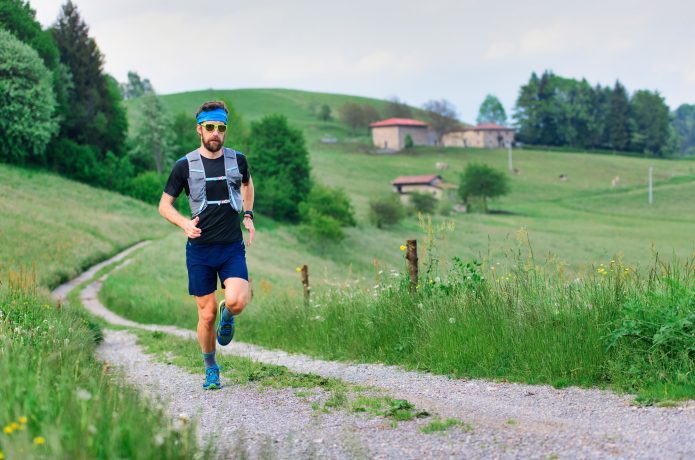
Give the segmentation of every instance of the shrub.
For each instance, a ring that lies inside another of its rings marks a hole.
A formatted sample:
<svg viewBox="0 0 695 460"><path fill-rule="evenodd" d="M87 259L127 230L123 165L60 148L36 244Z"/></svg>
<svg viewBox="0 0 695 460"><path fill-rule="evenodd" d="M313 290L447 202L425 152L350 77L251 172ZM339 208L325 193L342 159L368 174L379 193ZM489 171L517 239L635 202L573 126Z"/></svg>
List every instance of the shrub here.
<svg viewBox="0 0 695 460"><path fill-rule="evenodd" d="M166 180L164 176L160 175L153 171L149 171L138 175L130 183L130 188L127 194L142 201L153 204L159 203Z"/></svg>
<svg viewBox="0 0 695 460"><path fill-rule="evenodd" d="M409 134L408 133L405 137L404 141L404 145L406 149L409 149L414 147L414 142L411 135Z"/></svg>
<svg viewBox="0 0 695 460"><path fill-rule="evenodd" d="M395 194L384 196L370 200L369 204L370 208L369 213L369 219L376 227L381 228L386 225L393 225L401 221L405 215L405 210L400 200L399 195Z"/></svg>
<svg viewBox="0 0 695 460"><path fill-rule="evenodd" d="M352 226L356 225L353 208L349 198L344 190L332 188L318 184L314 184L308 196L306 202L300 204L299 208L303 221L308 216L310 211L313 210L322 215L330 217L336 221L342 226Z"/></svg>
<svg viewBox="0 0 695 460"><path fill-rule="evenodd" d="M410 203L414 210L421 213L426 214L432 214L435 210L437 206L438 202L436 197L429 193L414 192L409 194L410 198Z"/></svg>
<svg viewBox="0 0 695 460"><path fill-rule="evenodd" d="M305 223L302 226L303 233L317 243L336 242L342 241L345 236L339 221L328 215L322 214L315 209L310 208L307 213L303 218Z"/></svg>
<svg viewBox="0 0 695 460"><path fill-rule="evenodd" d="M319 120L324 121L331 121L332 119L332 113L331 108L327 104L323 104L320 109L318 116Z"/></svg>
<svg viewBox="0 0 695 460"><path fill-rule="evenodd" d="M16 163L24 163L28 160L37 163L43 159L47 144L59 128L53 117L56 106L52 85L52 74L46 67L36 51L13 36L10 32L0 29L0 136L0 161Z"/></svg>

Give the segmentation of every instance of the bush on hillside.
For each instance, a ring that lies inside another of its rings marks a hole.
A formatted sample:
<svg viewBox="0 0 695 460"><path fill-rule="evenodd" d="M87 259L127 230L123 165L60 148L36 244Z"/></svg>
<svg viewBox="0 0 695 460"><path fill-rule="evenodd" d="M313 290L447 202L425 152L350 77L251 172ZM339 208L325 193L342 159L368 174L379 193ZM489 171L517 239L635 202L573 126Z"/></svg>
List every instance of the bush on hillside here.
<svg viewBox="0 0 695 460"><path fill-rule="evenodd" d="M127 194L135 198L150 204L158 204L160 200L166 181L166 177L154 171L149 171L140 174L130 181L129 189Z"/></svg>
<svg viewBox="0 0 695 460"><path fill-rule="evenodd" d="M337 188L333 188L318 184L314 184L305 202L300 204L299 208L303 222L312 210L322 215L330 217L336 221L342 226L352 226L356 225L354 210L349 198L344 190Z"/></svg>
<svg viewBox="0 0 695 460"><path fill-rule="evenodd" d="M405 217L405 209L400 200L399 195L395 194L388 195L372 199L369 203L369 221L378 228L383 228L384 226L397 224L399 222Z"/></svg>
<svg viewBox="0 0 695 460"><path fill-rule="evenodd" d="M256 210L279 220L296 222L299 218L299 203L305 201L311 188L309 156L302 131L289 126L287 118L282 115L268 115L258 122L252 123L247 156L251 172L264 179L255 185L257 199L255 205Z"/></svg>
<svg viewBox="0 0 695 460"><path fill-rule="evenodd" d="M300 227L302 234L310 238L312 243L317 243L320 245L327 243L334 243L342 241L345 236L340 222L331 216L322 214L316 209L310 208L303 217L303 223Z"/></svg>
<svg viewBox="0 0 695 460"><path fill-rule="evenodd" d="M414 147L414 142L412 136L409 134L408 133L405 137L404 141L404 145L406 149L409 149Z"/></svg>
<svg viewBox="0 0 695 460"><path fill-rule="evenodd" d="M438 201L436 197L429 193L414 192L409 194L410 202L411 205L415 211L425 214L433 214L437 207Z"/></svg>
<svg viewBox="0 0 695 460"><path fill-rule="evenodd" d="M35 50L20 41L7 31L0 29L0 139L0 161L15 163L38 162L43 160L47 144L59 128L53 116L56 104L52 86L52 76Z"/></svg>

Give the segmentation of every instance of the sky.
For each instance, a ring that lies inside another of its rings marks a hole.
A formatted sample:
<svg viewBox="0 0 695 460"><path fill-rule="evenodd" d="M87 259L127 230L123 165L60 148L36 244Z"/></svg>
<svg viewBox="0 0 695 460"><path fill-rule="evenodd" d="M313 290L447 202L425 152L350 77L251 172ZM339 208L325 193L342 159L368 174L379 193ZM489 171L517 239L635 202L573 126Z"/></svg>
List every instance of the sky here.
<svg viewBox="0 0 695 460"><path fill-rule="evenodd" d="M532 72L551 71L566 78L586 78L591 84L612 85L618 79L632 92L639 89L658 90L673 110L683 103L695 103L695 2L688 0L591 0L577 1L555 0L498 1L460 0L396 1L382 0L335 2L325 0L196 2L189 0L73 0L105 58L105 71L124 82L129 69L150 80L159 94L205 89L266 88L287 88L385 98L397 97L416 107L431 99L446 99L452 103L463 121L474 123L480 104L488 93L499 97L510 116L520 87L527 82ZM63 0L29 0L43 26L56 22Z"/></svg>

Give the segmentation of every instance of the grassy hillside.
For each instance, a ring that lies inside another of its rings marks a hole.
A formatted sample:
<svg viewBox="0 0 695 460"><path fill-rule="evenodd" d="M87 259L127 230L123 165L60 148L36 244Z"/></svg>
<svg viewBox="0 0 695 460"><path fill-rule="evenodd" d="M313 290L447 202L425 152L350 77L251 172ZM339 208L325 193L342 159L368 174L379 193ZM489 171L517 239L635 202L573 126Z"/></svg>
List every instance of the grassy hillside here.
<svg viewBox="0 0 695 460"><path fill-rule="evenodd" d="M155 207L127 197L65 179L54 174L0 164L0 257L0 279L4 279L9 270L19 271L21 267L35 269L38 285L52 287L78 274L84 268L142 239L158 238L171 231L171 227L160 218Z"/></svg>

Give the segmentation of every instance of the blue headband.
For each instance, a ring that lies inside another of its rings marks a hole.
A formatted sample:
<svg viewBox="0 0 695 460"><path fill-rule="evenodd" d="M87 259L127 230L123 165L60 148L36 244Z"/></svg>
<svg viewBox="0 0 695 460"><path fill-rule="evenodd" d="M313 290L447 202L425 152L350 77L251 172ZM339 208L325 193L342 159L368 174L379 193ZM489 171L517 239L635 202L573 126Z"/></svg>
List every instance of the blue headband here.
<svg viewBox="0 0 695 460"><path fill-rule="evenodd" d="M211 121L217 121L222 122L226 124L228 119L227 113L221 108L217 108L212 110L206 111L202 111L197 117L197 124L200 124L204 122Z"/></svg>

